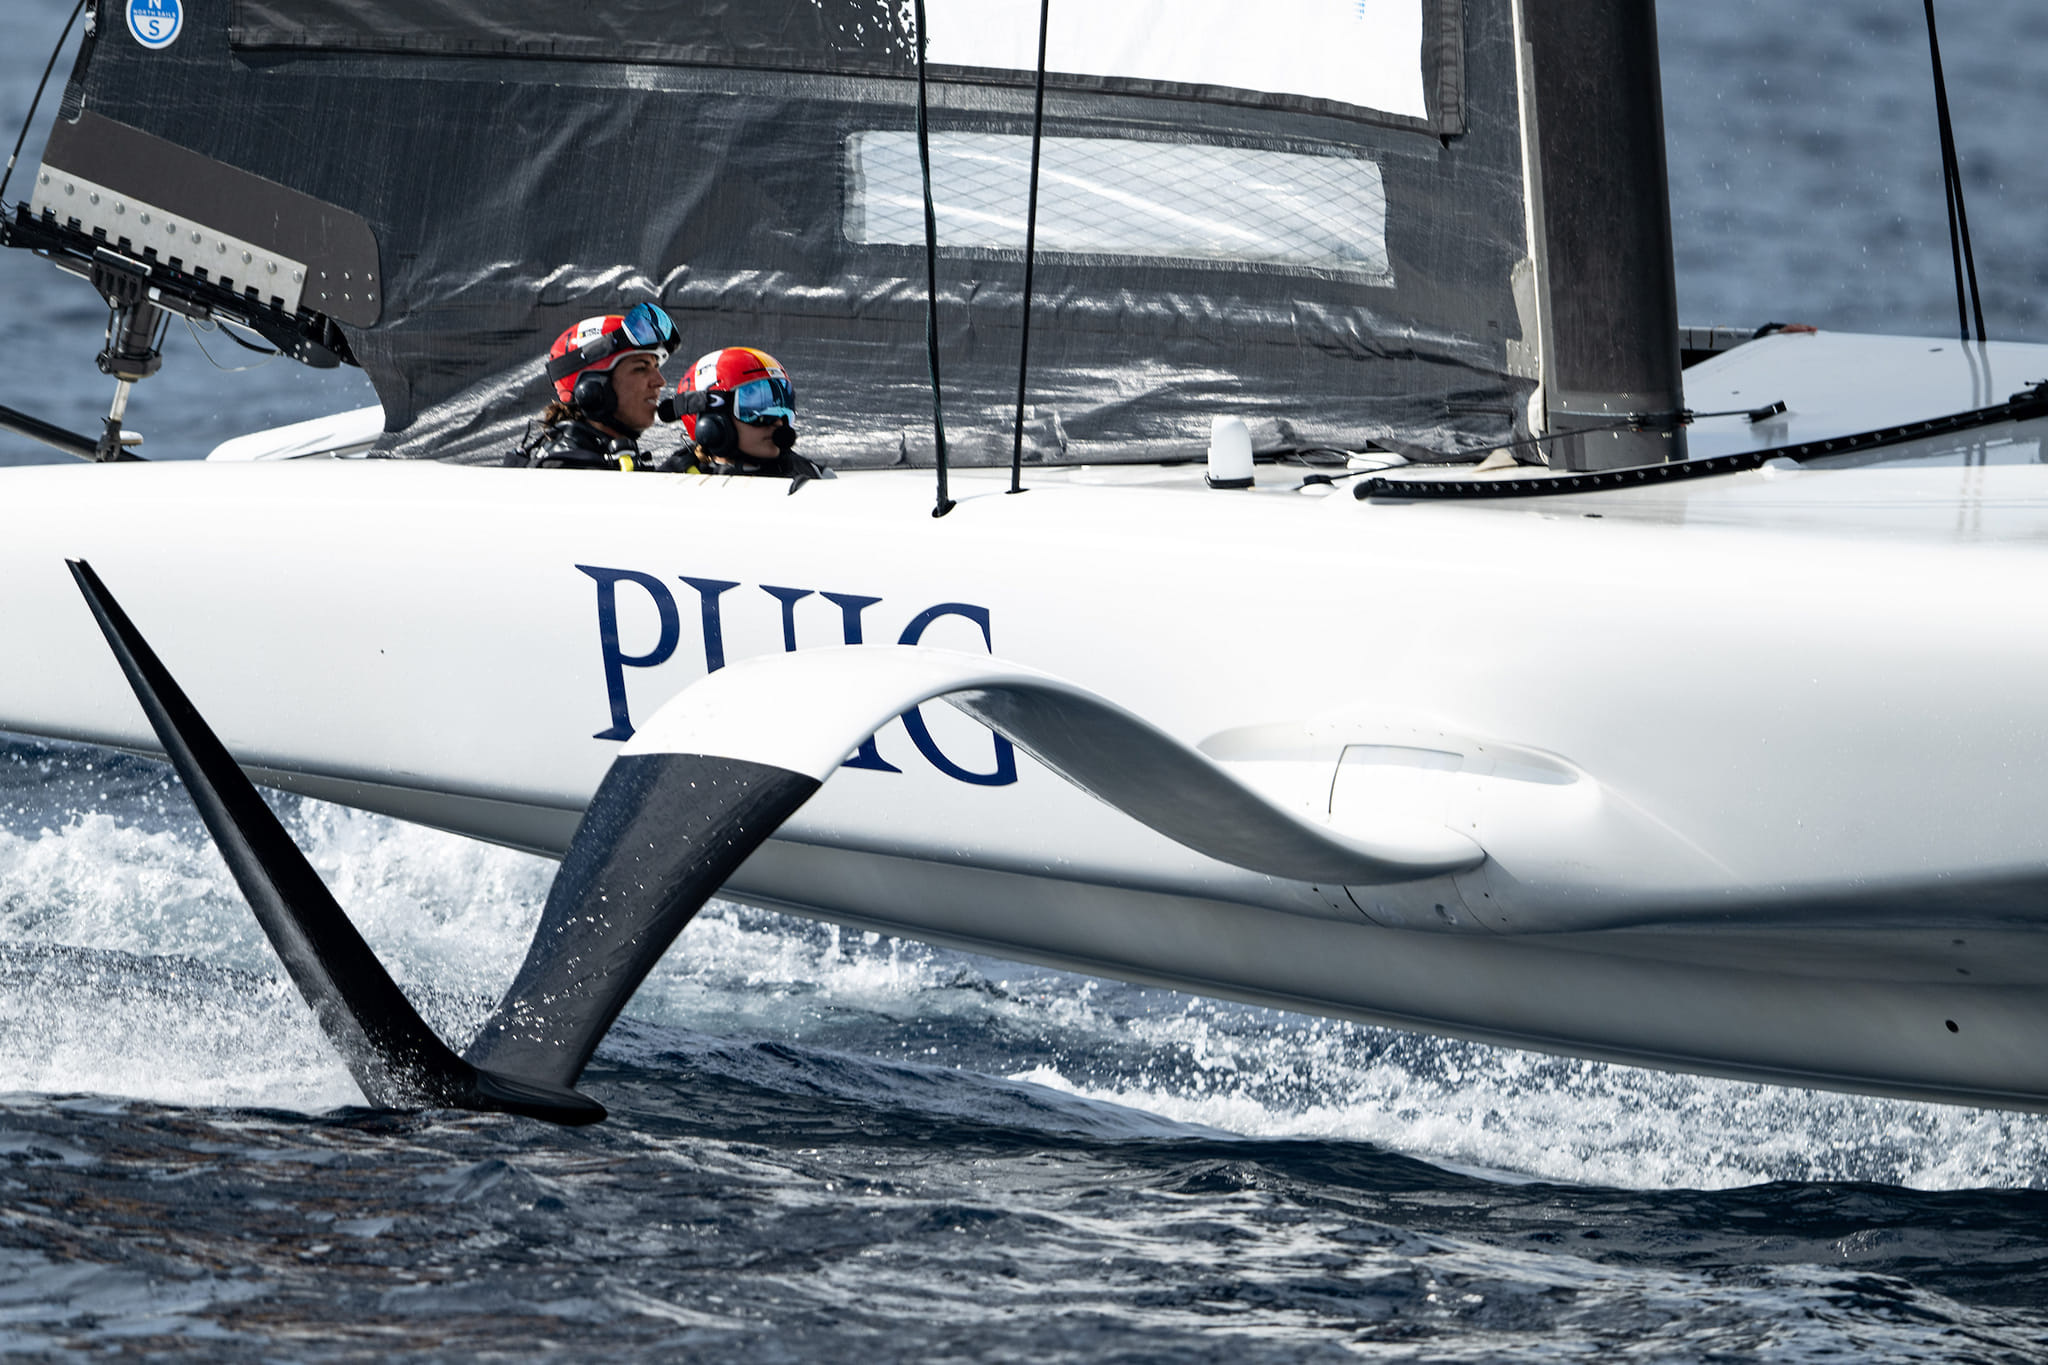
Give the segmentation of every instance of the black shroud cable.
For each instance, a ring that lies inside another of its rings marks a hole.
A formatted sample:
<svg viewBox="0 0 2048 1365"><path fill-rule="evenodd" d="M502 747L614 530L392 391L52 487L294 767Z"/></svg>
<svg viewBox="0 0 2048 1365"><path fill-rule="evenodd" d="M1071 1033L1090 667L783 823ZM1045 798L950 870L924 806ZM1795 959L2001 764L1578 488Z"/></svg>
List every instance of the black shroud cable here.
<svg viewBox="0 0 2048 1365"><path fill-rule="evenodd" d="M85 7L86 0L78 0L56 44L36 89L15 145L7 161L4 173L0 173L0 204L4 204L5 192L33 121L50 76L73 27Z"/></svg>
<svg viewBox="0 0 2048 1365"><path fill-rule="evenodd" d="M1019 374L1013 444L1011 493L1022 493L1021 476L1023 426L1027 389L1035 259L1035 238L1038 207L1046 74L1050 0L1041 0L1041 20L1036 71L1036 86L1028 198L1021 326Z"/></svg>
<svg viewBox="0 0 2048 1365"><path fill-rule="evenodd" d="M937 234L929 146L927 74L926 68L927 28L924 0L914 0L917 74L917 132L921 170L925 220L928 302L926 335L933 404L933 420L936 450L937 496L933 517L943 517L956 505L947 494L947 450L943 419L937 321L936 260Z"/></svg>
<svg viewBox="0 0 2048 1365"><path fill-rule="evenodd" d="M1944 183L1957 294L1961 340L1971 341L1971 322L1973 313L1977 341L1984 342L1987 336L1972 249L1960 171L1938 41L1933 0L1924 0L1943 161Z"/></svg>

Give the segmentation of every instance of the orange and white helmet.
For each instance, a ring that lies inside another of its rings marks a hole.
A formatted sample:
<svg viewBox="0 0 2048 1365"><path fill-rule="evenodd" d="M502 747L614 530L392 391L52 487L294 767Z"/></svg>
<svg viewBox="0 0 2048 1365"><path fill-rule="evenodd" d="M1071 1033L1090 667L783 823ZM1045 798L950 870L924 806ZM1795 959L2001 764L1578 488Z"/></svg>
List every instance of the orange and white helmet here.
<svg viewBox="0 0 2048 1365"><path fill-rule="evenodd" d="M755 348L729 347L703 355L679 380L677 410L690 436L697 439L697 412L727 412L738 422L755 425L778 417L793 427L795 415L794 386L783 366L768 354ZM693 402L684 395L703 395Z"/></svg>

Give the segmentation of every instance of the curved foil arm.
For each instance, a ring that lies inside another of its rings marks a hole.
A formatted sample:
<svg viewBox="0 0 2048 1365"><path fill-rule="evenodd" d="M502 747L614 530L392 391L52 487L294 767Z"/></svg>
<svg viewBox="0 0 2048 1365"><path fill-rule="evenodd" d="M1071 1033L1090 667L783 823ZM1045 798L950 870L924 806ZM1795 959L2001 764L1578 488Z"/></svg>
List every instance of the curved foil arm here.
<svg viewBox="0 0 2048 1365"><path fill-rule="evenodd" d="M760 657L712 673L673 698L621 750L588 808L554 883L526 959L503 1000L464 1056L478 1068L551 1086L571 1086L639 984L710 895L882 724L924 701L943 698L996 730L1072 783L1190 848L1241 867L1293 879L1362 884L1442 874L1473 866L1485 857L1477 845L1445 827L1419 826L1399 837L1350 838L1272 804L1207 757L1114 703L1045 673L981 656L910 646L855 646Z"/></svg>
<svg viewBox="0 0 2048 1365"><path fill-rule="evenodd" d="M1213 760L1116 703L1052 675L1000 659L918 646L875 645L822 648L746 659L705 677L665 707L623 747L622 756L664 753L722 757L773 766L824 781L863 739L894 717L925 701L943 699L1006 737L1071 783L1190 849L1239 867L1292 880L1358 885L1408 880L1469 869L1486 857L1476 842L1447 827L1422 823L1353 837L1276 805Z"/></svg>

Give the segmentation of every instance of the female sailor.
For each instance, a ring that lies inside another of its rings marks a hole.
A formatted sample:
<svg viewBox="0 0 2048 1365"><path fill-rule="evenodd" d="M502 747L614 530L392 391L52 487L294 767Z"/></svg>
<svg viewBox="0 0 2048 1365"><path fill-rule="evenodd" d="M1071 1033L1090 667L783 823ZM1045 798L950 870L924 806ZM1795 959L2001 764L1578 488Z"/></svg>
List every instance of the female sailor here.
<svg viewBox="0 0 2048 1365"><path fill-rule="evenodd" d="M786 369L769 354L749 347L728 347L702 356L679 380L675 398L662 406L662 417L681 420L694 444L683 456L689 472L810 479L823 476L819 466L794 452L794 389Z"/></svg>
<svg viewBox="0 0 2048 1365"><path fill-rule="evenodd" d="M546 371L556 396L542 415L540 430L525 442L514 462L542 468L635 469L641 461L637 439L654 421L665 383L659 367L678 346L677 330L665 311L653 303L640 303L625 313L589 317L566 329L551 346Z"/></svg>

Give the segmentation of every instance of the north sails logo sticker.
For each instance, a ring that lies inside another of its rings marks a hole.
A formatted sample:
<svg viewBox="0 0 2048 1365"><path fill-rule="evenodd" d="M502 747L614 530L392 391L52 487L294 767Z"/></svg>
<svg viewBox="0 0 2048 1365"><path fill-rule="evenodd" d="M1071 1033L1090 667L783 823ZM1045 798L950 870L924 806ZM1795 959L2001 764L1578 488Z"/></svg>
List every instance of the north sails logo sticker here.
<svg viewBox="0 0 2048 1365"><path fill-rule="evenodd" d="M127 24L133 38L146 49L157 50L167 48L178 36L182 28L182 13L180 0L129 0L127 7Z"/></svg>

